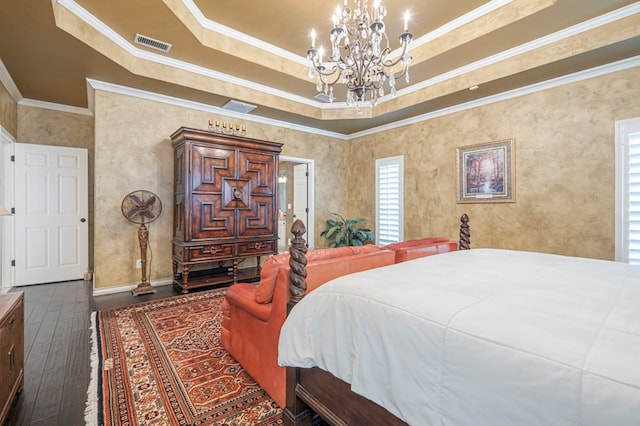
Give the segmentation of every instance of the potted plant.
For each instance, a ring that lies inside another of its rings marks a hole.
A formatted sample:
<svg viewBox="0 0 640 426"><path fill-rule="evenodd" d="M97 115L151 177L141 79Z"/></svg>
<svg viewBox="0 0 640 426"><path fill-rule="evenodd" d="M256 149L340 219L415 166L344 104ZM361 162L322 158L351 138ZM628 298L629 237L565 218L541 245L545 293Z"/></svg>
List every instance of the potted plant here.
<svg viewBox="0 0 640 426"><path fill-rule="evenodd" d="M345 219L342 215L335 213L331 213L332 217L326 221L328 227L325 231L321 232L321 236L323 236L330 241L330 247L355 246L361 246L375 239L370 229L363 226L366 219L362 218L350 219Z"/></svg>

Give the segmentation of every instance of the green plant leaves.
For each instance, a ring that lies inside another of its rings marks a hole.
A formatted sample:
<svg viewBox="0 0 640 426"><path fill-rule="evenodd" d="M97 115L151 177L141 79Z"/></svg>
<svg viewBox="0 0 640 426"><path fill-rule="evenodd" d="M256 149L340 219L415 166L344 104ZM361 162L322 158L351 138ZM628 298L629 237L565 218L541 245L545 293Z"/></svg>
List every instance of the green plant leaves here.
<svg viewBox="0 0 640 426"><path fill-rule="evenodd" d="M368 241L373 241L375 237L370 229L363 226L366 221L364 218L346 219L341 215L337 213L332 213L333 219L326 219L327 229L321 232L321 236L326 237L330 242L330 247L355 246L362 246Z"/></svg>

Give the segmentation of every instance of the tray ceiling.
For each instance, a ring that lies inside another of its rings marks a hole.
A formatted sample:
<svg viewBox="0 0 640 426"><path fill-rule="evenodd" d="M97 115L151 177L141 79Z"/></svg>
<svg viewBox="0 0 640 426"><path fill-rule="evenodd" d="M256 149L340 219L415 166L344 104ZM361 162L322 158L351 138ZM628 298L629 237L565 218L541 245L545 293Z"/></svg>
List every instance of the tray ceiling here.
<svg viewBox="0 0 640 426"><path fill-rule="evenodd" d="M82 108L89 107L87 80L147 91L220 108L231 99L259 106L249 114L339 133L350 134L548 80L640 55L640 2L616 0L426 0L385 1L389 13L385 21L393 49L399 47L396 38L401 31L404 11L411 12L409 30L413 33L411 81L400 86L396 97L386 96L374 107L364 107L361 113L345 105L343 92L336 92L337 102L330 104L316 99L315 83L309 79L306 57L312 27L319 33L318 42L328 47L328 32L336 2L285 0L278 1L226 0L109 0L22 0L4 8L0 17L0 57L23 98ZM167 53L134 42L138 34L172 46Z"/></svg>

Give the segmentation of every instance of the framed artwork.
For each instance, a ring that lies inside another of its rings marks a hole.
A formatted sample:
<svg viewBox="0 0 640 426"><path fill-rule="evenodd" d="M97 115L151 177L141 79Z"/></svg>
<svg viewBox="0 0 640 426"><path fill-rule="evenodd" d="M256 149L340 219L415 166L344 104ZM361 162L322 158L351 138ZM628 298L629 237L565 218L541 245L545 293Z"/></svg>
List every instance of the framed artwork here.
<svg viewBox="0 0 640 426"><path fill-rule="evenodd" d="M515 172L514 168L515 144L515 139L504 139L506 140L495 141L457 148L457 166L458 170L457 203L488 203L515 202Z"/></svg>

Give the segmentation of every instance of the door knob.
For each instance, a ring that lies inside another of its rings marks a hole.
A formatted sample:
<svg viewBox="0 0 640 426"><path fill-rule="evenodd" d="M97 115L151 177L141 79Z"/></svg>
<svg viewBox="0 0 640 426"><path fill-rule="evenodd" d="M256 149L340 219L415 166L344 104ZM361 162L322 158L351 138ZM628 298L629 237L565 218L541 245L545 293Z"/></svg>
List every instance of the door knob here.
<svg viewBox="0 0 640 426"><path fill-rule="evenodd" d="M81 218L80 220L82 223L86 222L86 219L85 218Z"/></svg>

